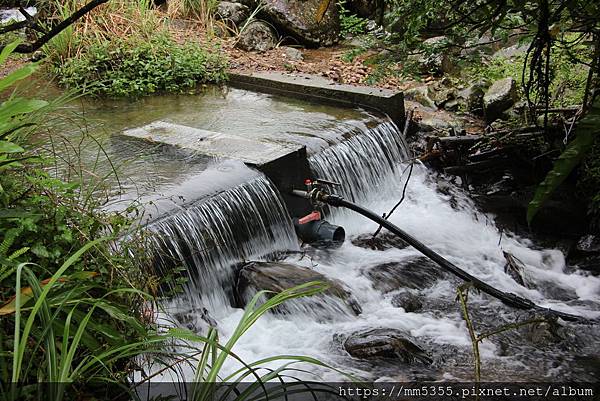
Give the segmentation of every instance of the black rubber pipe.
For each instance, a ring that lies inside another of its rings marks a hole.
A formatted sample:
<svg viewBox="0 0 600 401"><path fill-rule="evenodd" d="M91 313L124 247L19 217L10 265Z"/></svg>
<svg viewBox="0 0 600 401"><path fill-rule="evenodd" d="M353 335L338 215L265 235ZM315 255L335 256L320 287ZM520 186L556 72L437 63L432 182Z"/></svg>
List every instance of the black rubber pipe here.
<svg viewBox="0 0 600 401"><path fill-rule="evenodd" d="M526 310L534 310L539 312L556 316L568 321L585 322L592 322L591 320L583 317L542 307L529 300L512 293L507 293L497 289L466 272L437 253L412 236L382 217L367 209L348 201L337 195L324 194L318 199L332 206L348 208L381 225L399 237L446 270L467 282L471 282L474 287L500 300L505 304L515 308ZM300 191L295 191L295 195L299 195Z"/></svg>

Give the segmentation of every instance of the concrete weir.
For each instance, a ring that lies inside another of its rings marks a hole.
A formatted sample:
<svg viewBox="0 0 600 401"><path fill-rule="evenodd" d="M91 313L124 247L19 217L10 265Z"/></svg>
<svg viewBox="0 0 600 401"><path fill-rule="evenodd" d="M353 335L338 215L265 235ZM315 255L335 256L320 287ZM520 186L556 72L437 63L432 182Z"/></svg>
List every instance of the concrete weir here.
<svg viewBox="0 0 600 401"><path fill-rule="evenodd" d="M260 92L270 93L319 102L344 106L357 106L386 113L399 127L404 124L405 114L403 93L385 89L369 87L362 87L340 84L319 76L299 73L261 72L256 72L247 74L233 73L229 74L229 86Z"/></svg>
<svg viewBox="0 0 600 401"><path fill-rule="evenodd" d="M299 215L309 211L305 201L288 195L293 188L302 188L305 179L311 177L305 146L261 141L236 135L209 131L163 121L156 121L145 126L124 131L125 136L177 147L186 151L220 158L238 160L259 170L269 177L280 191L292 215Z"/></svg>

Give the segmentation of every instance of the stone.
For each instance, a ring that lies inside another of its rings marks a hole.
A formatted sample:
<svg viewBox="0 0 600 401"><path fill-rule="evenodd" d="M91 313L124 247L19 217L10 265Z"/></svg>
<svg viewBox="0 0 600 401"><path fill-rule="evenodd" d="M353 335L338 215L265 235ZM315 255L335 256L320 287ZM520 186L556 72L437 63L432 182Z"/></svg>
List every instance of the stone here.
<svg viewBox="0 0 600 401"><path fill-rule="evenodd" d="M303 56L302 52L298 49L292 47L286 46L280 48L284 53L287 58L293 61L301 61L303 60Z"/></svg>
<svg viewBox="0 0 600 401"><path fill-rule="evenodd" d="M381 328L377 328L352 333L344 342L344 348L351 356L361 359L377 359L382 358L399 360L406 364L417 363L431 364L432 360L423 348L416 344L412 338L406 333L396 329Z"/></svg>
<svg viewBox="0 0 600 401"><path fill-rule="evenodd" d="M276 35L270 25L265 22L259 20L250 22L240 34L236 47L246 51L251 51L264 52L275 47L276 41Z"/></svg>
<svg viewBox="0 0 600 401"><path fill-rule="evenodd" d="M457 100L459 104L459 107L468 112L478 116L482 116L484 111L483 104L483 100L485 92L485 88L484 84L480 83L476 83L463 90L459 91L457 95Z"/></svg>
<svg viewBox="0 0 600 401"><path fill-rule="evenodd" d="M264 0L260 1L254 0L242 0L243 3L254 9L260 4L260 15L282 32L296 39L301 43L311 47L330 46L338 42L340 30L340 20L338 10L335 2L331 2L321 20L317 21L316 16L322 0Z"/></svg>
<svg viewBox="0 0 600 401"><path fill-rule="evenodd" d="M589 235L582 236L578 241L576 246L576 250L580 252L591 253L596 253L600 252L600 237L592 234L587 234Z"/></svg>
<svg viewBox="0 0 600 401"><path fill-rule="evenodd" d="M352 239L351 242L353 245L362 248L383 251L388 249L395 248L403 249L409 246L407 243L397 236L389 232L385 231L379 234L373 240L372 234L362 234Z"/></svg>
<svg viewBox="0 0 600 401"><path fill-rule="evenodd" d="M423 289L431 286L439 279L446 275L439 266L426 257L418 256L399 262L390 262L384 263L368 268L363 271L364 275L371 279L373 287L381 292L386 293L400 289L406 288L415 289Z"/></svg>
<svg viewBox="0 0 600 401"><path fill-rule="evenodd" d="M223 20L227 20L233 22L237 26L238 26L249 17L249 8L244 4L226 1L220 1L217 5L216 11L216 15L218 19Z"/></svg>
<svg viewBox="0 0 600 401"><path fill-rule="evenodd" d="M485 120L488 122L492 122L501 116L503 112L507 110L514 105L517 100L517 91L516 82L511 76L494 82L490 88L488 89L483 98Z"/></svg>
<svg viewBox="0 0 600 401"><path fill-rule="evenodd" d="M420 297L410 292L402 292L402 293L394 295L391 300L391 304L396 307L402 308L408 313L418 312L422 310L423 306L423 303Z"/></svg>
<svg viewBox="0 0 600 401"><path fill-rule="evenodd" d="M336 298L346 305L356 316L362 312L361 307L351 293L344 288L342 283L334 279L330 279L319 273L308 268L281 262L250 262L242 267L238 273L238 278L236 281L236 301L240 307L244 305L246 300L250 298L256 291L266 290L278 293L284 290L303 284L315 281L327 283L330 287L321 295ZM317 296L305 299L309 302L312 300L317 304L320 302Z"/></svg>
<svg viewBox="0 0 600 401"><path fill-rule="evenodd" d="M404 95L407 100L412 100L426 107L434 109L437 107L434 102L429 96L429 91L427 85L423 85L413 88L409 89L404 92Z"/></svg>
<svg viewBox="0 0 600 401"><path fill-rule="evenodd" d="M421 72L425 74L435 74L452 73L456 69L452 58L453 54L445 46L449 41L446 36L438 36L425 40L423 43L425 50L423 53L412 55L409 56L409 60L416 62L420 65Z"/></svg>

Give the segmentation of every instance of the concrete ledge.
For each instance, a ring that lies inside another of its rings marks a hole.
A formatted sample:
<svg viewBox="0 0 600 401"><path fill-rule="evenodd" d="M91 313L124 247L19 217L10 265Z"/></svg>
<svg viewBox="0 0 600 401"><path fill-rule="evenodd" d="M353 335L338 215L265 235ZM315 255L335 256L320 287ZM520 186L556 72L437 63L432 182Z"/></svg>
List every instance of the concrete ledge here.
<svg viewBox="0 0 600 401"><path fill-rule="evenodd" d="M145 126L124 131L123 135L129 137L172 146L200 154L239 161L256 168L269 177L282 194L290 212L294 216L302 215L308 212L307 201L288 195L293 188L303 188L305 178L312 178L305 147L300 145L264 142L235 135L209 131L162 121L156 121Z"/></svg>
<svg viewBox="0 0 600 401"><path fill-rule="evenodd" d="M292 74L276 72L257 72L246 74L229 73L229 85L237 88L282 95L291 97L344 106L357 106L386 113L398 126L403 125L405 116L403 93L385 89L338 84L318 76L306 74Z"/></svg>

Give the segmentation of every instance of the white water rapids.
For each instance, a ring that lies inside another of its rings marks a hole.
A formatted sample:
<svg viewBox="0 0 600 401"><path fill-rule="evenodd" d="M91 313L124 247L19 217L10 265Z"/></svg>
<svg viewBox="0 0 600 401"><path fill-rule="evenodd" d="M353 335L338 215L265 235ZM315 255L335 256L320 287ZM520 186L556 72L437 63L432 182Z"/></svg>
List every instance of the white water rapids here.
<svg viewBox="0 0 600 401"><path fill-rule="evenodd" d="M287 262L307 267L341 282L354 295L363 310L359 316L341 314L332 319L324 316L318 311L282 315L268 314L259 319L233 349L247 363L278 354L313 356L326 363L369 380L472 379L471 342L459 305L455 300L458 280L443 274L433 282L425 280L420 288L399 288L385 293L364 271L386 263L412 263L420 254L412 248L375 250L353 245L352 239L375 232L377 225L357 214L334 212L329 220L346 228L346 241L340 248L327 250L304 247L305 255L288 257ZM406 191L406 198L389 220L451 261L475 276L498 288L530 299L539 305L589 317L600 316L600 279L580 272L567 270L563 254L557 249L542 249L530 240L499 230L491 217L479 211L467 194L423 166L416 163ZM407 157L396 128L385 125L326 150L312 158L313 169L323 178L342 181L347 186L338 190L377 213L387 213L400 198L407 174L401 160ZM497 341L484 341L481 346L484 380L519 380L586 379L586 363L574 364L577 352L597 353L598 336L591 329L566 327L570 337L561 344L548 346L525 340L526 336L505 334ZM351 357L344 349L339 338L361 329L378 327L399 329L407 333L427 351L434 361L433 366L412 366L396 362L386 363L363 361ZM202 303L202 297L190 296L193 286L185 299L166 305L167 318L181 321L182 311L189 326L203 330L202 316L192 312L204 308L217 324L221 341L225 342L234 330L243 313L225 302L191 305L195 302ZM475 326L489 328L513 321L524 313L515 311L488 297L471 292L469 304ZM273 224L283 224L291 230L277 203L277 218L265 219L269 212L264 199L253 199L261 205L260 213L252 215L234 209L237 223L245 215L247 226L269 227L256 232L270 232ZM261 253L256 249L257 241L252 241L252 251L246 254L224 253L228 264L234 254L242 259L289 248L289 231L284 234L278 226L278 240L264 234L260 238ZM525 264L527 280L533 284L532 289L519 285L505 272L503 251L508 251ZM423 309L413 314L391 304L393 296L407 291L423 300ZM199 236L204 228L213 236L215 227L187 228L179 216L170 223L163 222L161 230L172 230ZM318 374L317 380L339 380L341 375L331 370L304 366ZM390 150L396 143L399 149L382 154L369 149L383 144ZM229 359L222 374L231 373L241 365ZM233 208L241 208L243 191L236 190ZM239 226L221 222L218 230L237 230ZM205 266L196 268L197 274L213 270ZM229 195L225 192L219 201L224 206ZM378 276L380 280L393 279L388 273ZM255 192L271 196L271 192L254 188ZM228 219L227 209L222 209L221 219ZM192 369L185 372L188 379L194 378ZM277 367L282 363L274 362L266 366ZM217 261L220 270L224 268L222 261ZM202 210L212 210L213 206L206 206ZM180 235L171 233L170 239ZM418 270L418 263L410 267Z"/></svg>

